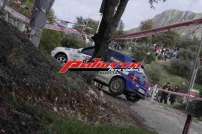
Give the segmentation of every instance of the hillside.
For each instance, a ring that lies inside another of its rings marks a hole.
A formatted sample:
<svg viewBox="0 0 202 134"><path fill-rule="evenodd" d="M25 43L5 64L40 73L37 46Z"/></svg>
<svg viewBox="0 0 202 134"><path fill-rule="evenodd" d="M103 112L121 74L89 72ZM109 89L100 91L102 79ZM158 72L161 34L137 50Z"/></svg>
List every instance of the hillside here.
<svg viewBox="0 0 202 134"><path fill-rule="evenodd" d="M202 18L202 13L196 13L189 11L172 10L168 10L163 12L162 13L155 16L156 17L151 18L154 24L154 28L158 28L159 27L168 25L185 21L189 21L190 20ZM191 35L193 31L197 29L197 26L191 26L186 28L175 30L182 35L189 36ZM202 30L201 27L199 31L198 29L195 35L200 38L202 34ZM137 32L141 30L139 28L135 28L130 30L129 29L128 33Z"/></svg>
<svg viewBox="0 0 202 134"><path fill-rule="evenodd" d="M19 32L13 27L0 19L0 114L0 134L38 134L45 133L49 134L56 133L65 133L69 132L74 134L81 133L98 134L101 129L103 133L111 131L110 134L123 132L130 133L141 133L143 134L148 133L144 130L135 128L129 128L126 126L131 126L135 127L137 124L136 119L126 105L119 102L115 103L112 99L96 89L96 87L87 84L85 80L76 73L70 73L66 76L57 73L59 68L54 60L50 57L41 53L41 51L35 48L24 34ZM124 128L111 127L111 125L121 126ZM106 125L98 125L103 123Z"/></svg>

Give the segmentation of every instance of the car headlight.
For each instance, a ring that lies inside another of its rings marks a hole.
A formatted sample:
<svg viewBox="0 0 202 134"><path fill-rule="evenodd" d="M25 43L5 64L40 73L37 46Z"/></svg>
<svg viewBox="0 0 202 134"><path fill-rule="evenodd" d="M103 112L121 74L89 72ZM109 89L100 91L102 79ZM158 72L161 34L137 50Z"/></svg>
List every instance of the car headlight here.
<svg viewBox="0 0 202 134"><path fill-rule="evenodd" d="M143 94L145 94L145 91L143 89L139 88L138 91Z"/></svg>

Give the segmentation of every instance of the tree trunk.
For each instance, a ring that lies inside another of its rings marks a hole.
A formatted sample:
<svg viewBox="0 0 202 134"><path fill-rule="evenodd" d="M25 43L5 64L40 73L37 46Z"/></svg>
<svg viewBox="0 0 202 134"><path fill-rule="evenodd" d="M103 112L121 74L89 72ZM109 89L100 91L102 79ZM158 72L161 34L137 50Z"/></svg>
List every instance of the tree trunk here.
<svg viewBox="0 0 202 134"><path fill-rule="evenodd" d="M54 0L35 0L34 6L33 8L32 15L30 23L31 30L32 28L30 35L30 39L33 44L35 47L39 47L40 40L42 31L47 22L47 17L48 13L50 10L54 2Z"/></svg>
<svg viewBox="0 0 202 134"><path fill-rule="evenodd" d="M120 21L121 17L122 16L124 11L127 5L128 1L129 0L107 0L105 3L103 11L103 16L100 25L100 27L97 34L96 33L92 39L93 39L95 43L95 51L93 55L93 58L100 58L105 59L106 54L108 47L108 46L112 38L112 35L116 29Z"/></svg>
<svg viewBox="0 0 202 134"><path fill-rule="evenodd" d="M8 0L0 0L0 10L3 10L8 2Z"/></svg>

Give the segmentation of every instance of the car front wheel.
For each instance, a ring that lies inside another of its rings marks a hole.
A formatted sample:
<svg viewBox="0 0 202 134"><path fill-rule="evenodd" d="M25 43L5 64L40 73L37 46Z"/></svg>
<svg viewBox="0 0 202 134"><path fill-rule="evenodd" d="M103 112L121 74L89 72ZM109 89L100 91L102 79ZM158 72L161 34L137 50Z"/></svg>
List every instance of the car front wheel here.
<svg viewBox="0 0 202 134"><path fill-rule="evenodd" d="M112 78L111 82L110 80L109 89L110 93L115 96L121 95L124 91L125 89L125 83L124 79L117 77L113 77L115 78Z"/></svg>
<svg viewBox="0 0 202 134"><path fill-rule="evenodd" d="M68 59L66 55L62 53L60 53L55 56L55 57L57 61L61 64L65 64L66 63Z"/></svg>

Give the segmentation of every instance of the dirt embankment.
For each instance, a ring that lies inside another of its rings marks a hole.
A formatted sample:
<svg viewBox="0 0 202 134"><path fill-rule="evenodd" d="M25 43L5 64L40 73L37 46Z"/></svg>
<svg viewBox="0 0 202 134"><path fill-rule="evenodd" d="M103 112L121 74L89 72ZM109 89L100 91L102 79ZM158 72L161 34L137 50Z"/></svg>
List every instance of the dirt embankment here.
<svg viewBox="0 0 202 134"><path fill-rule="evenodd" d="M100 95L100 92L95 90L87 84L85 82L79 75L72 73L67 76L63 76L57 73L59 68L53 60L49 57L44 55L30 43L26 36L19 32L13 27L0 19L0 113L0 133L37 133L42 128L41 124L43 118L43 114L37 115L37 111L31 110L33 106L42 108L46 111L54 112L63 117L76 117L81 120L93 123L98 122L98 123L105 122L114 124L114 123L126 121L131 118L126 113L124 116L124 109L120 109L118 105L113 105L112 102L103 100L103 95ZM47 124L52 122L48 120ZM26 105L26 108L23 106Z"/></svg>

